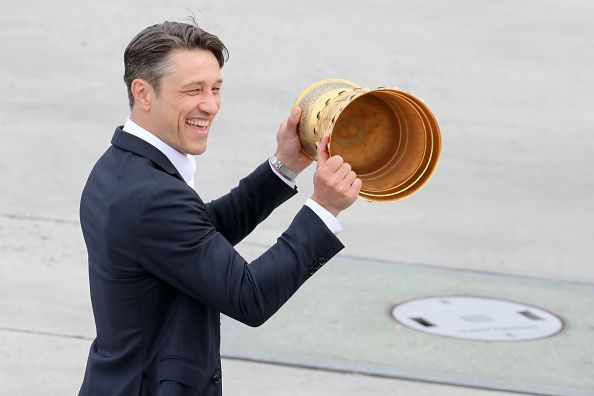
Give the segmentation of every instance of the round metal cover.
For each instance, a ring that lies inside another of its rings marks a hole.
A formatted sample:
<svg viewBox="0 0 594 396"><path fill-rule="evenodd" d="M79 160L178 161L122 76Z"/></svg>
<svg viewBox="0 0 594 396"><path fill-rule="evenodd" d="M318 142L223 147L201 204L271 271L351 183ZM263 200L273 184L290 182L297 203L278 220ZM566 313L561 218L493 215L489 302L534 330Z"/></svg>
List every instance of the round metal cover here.
<svg viewBox="0 0 594 396"><path fill-rule="evenodd" d="M563 321L556 316L540 308L525 304L492 298L457 296L450 297L434 297L411 300L397 305L392 309L392 315L396 321L410 328L432 334L472 340L499 341L514 341L538 339L556 334L563 328Z"/></svg>

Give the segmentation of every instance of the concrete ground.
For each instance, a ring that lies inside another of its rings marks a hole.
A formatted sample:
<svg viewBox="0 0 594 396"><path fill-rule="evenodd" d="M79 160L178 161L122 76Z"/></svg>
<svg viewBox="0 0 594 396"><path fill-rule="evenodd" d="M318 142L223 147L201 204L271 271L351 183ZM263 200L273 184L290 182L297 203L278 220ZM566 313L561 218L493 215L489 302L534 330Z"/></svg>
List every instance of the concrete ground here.
<svg viewBox="0 0 594 396"><path fill-rule="evenodd" d="M0 262L0 395L74 394L82 379L87 351L94 333L87 281L86 254L78 223L79 195L94 161L106 149L115 127L129 115L123 78L122 53L129 40L143 27L166 20L182 20L192 12L204 28L220 36L230 50L230 59L224 68L223 107L214 125L207 153L198 158L197 185L205 200L217 197L274 151L276 130L300 90L317 80L332 77L348 79L364 86L397 86L423 98L436 115L442 131L443 149L437 173L417 195L397 203L377 204L360 201L339 217L345 227L341 238L347 247L327 272L342 270L347 278L357 273L341 259L369 263L369 278L379 275L376 263L393 264L395 272L407 265L461 279L447 290L458 293L477 293L480 283L471 283L475 273L511 280L490 291L491 296L523 295L520 279L545 285L534 300L571 319L565 332L546 341L521 346L545 358L532 362L536 373L544 360L563 378L575 378L574 387L561 381L514 387L503 348L488 349L499 390L532 394L594 394L594 363L589 356L566 363L594 344L589 310L571 311L562 300L574 298L572 286L581 291L583 306L594 303L594 273L592 269L594 222L594 133L594 45L594 5L586 1L388 1L216 1L31 1L3 2L0 14L0 88ZM250 361L265 354L254 352L240 360L224 360L225 394L358 395L504 395L488 388L494 381L459 377L455 387L434 365L418 363L426 379L381 378L373 375L364 354L345 355L342 350L328 350L337 359L361 368L341 374L329 365L313 370L302 367L321 351L305 348L295 355L289 345L266 363ZM300 193L266 220L238 249L248 258L254 258L282 232L311 191L311 169L299 176ZM319 293L349 295L322 275L310 283L284 312L309 317L297 308ZM274 337L292 339L282 316L261 331ZM579 341L561 353L547 353L551 345L579 334ZM386 299L347 310L354 315L394 303ZM431 289L410 275L409 295L421 295ZM344 312L338 301L323 299L324 312ZM320 318L316 331L341 328ZM407 346L410 356L432 342ZM457 350L468 353L473 347L462 343ZM407 368L395 358L392 367ZM338 341L347 332L336 331Z"/></svg>

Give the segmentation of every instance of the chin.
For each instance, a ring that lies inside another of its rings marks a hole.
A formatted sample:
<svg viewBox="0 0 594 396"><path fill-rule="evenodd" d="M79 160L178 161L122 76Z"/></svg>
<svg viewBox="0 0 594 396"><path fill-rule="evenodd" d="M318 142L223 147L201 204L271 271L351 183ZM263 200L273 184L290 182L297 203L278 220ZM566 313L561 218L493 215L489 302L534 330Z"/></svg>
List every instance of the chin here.
<svg viewBox="0 0 594 396"><path fill-rule="evenodd" d="M189 154L194 155L198 155L203 154L206 150L207 146L205 144L204 146L196 148L193 148L190 152L189 150Z"/></svg>

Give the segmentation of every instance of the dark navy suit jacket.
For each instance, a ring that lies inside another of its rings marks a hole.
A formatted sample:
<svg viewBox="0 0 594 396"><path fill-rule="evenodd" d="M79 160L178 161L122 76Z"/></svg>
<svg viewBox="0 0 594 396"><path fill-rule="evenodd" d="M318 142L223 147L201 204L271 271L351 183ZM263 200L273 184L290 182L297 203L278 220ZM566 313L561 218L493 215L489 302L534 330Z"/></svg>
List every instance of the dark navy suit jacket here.
<svg viewBox="0 0 594 396"><path fill-rule="evenodd" d="M114 134L112 145L99 160L92 171L82 194L80 212L81 225L88 252L90 288L97 335L91 346L80 395L123 396L164 394L166 388L198 395L218 395L222 394L220 355L220 312L251 326L261 325L282 306L304 281L344 247L317 215L306 206L299 211L290 225L273 246L249 265L233 248L278 206L296 193L274 174L267 163L261 165L228 194L205 205L196 192L186 184L166 156L145 141L125 132L119 127Z"/></svg>

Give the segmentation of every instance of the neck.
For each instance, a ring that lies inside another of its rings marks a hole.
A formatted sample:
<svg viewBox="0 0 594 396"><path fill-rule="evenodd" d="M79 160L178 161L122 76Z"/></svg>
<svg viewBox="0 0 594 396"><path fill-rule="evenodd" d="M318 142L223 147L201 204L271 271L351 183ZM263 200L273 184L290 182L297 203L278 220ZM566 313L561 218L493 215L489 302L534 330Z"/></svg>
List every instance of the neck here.
<svg viewBox="0 0 594 396"><path fill-rule="evenodd" d="M154 127L153 129L151 123L148 118L145 114L133 108L131 112L130 119L135 123L147 131L156 136L159 137L154 131Z"/></svg>

